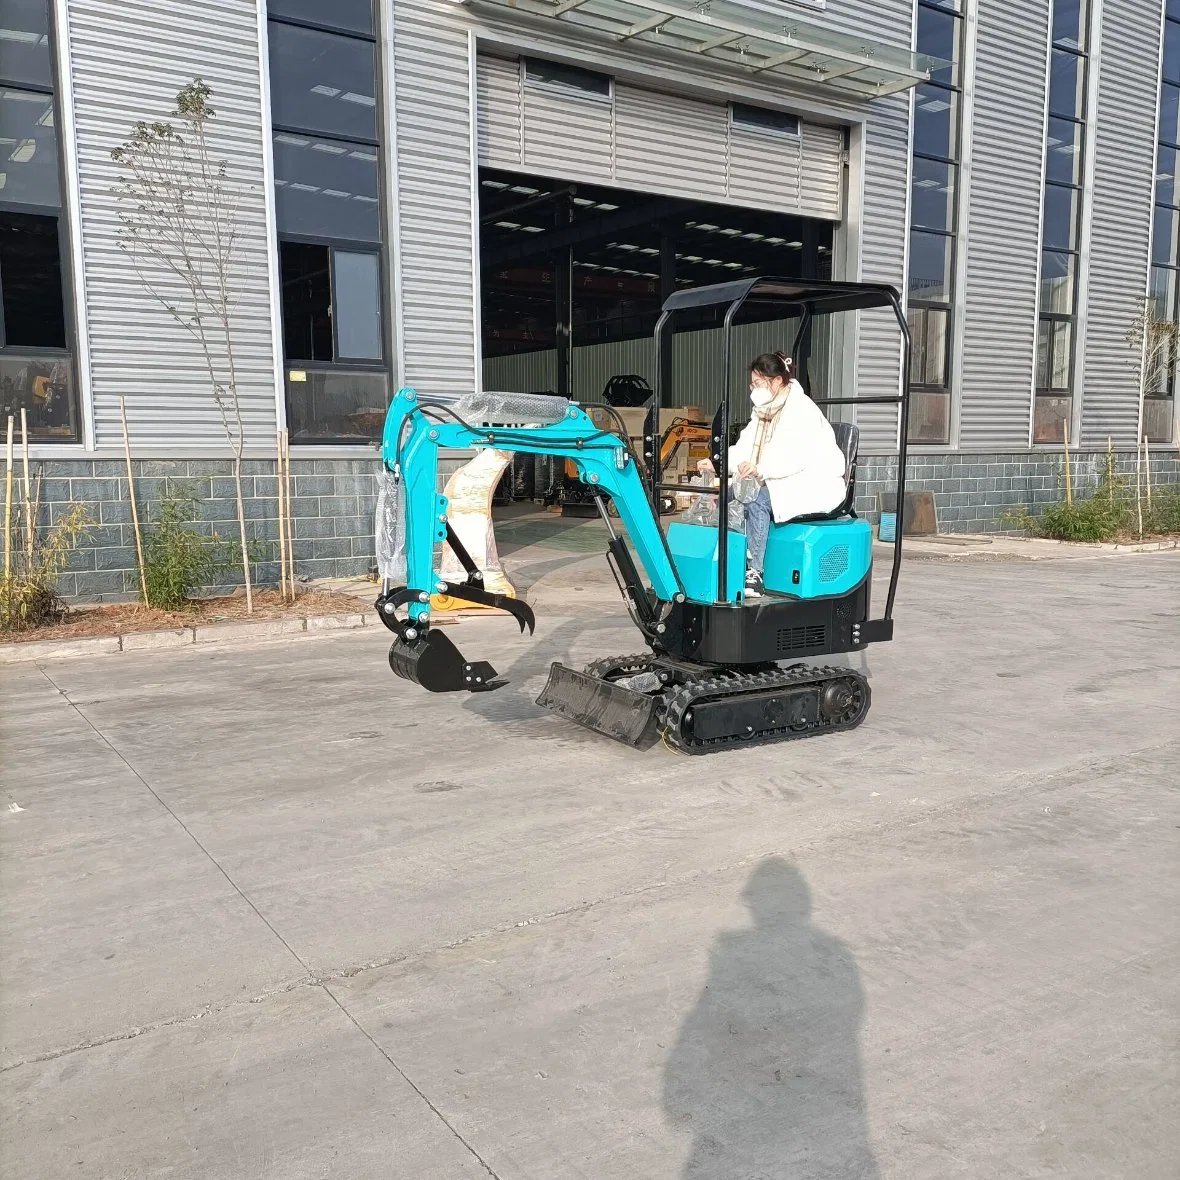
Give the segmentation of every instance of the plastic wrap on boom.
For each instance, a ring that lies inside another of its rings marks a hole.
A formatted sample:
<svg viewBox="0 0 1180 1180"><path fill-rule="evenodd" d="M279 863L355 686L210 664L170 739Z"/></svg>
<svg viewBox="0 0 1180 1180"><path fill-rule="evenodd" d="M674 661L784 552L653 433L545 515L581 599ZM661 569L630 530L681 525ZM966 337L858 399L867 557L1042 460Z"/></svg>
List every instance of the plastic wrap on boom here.
<svg viewBox="0 0 1180 1180"><path fill-rule="evenodd" d="M401 586L407 582L405 493L402 479L384 468L377 476L379 487L375 516L375 550L380 578Z"/></svg>
<svg viewBox="0 0 1180 1180"><path fill-rule="evenodd" d="M467 422L491 425L544 425L555 424L564 420L569 407L568 399L553 395L487 391L463 395L454 404L455 412Z"/></svg>

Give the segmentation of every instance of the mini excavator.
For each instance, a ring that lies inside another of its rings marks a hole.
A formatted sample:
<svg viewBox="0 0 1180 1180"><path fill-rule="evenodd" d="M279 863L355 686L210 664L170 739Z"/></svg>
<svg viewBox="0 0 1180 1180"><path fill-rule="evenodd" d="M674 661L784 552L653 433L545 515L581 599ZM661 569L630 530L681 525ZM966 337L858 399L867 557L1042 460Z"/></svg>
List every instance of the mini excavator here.
<svg viewBox="0 0 1180 1180"><path fill-rule="evenodd" d="M904 342L901 392L892 396L813 398L820 405L890 404L901 410L896 503L904 503L911 337L896 288L877 284L751 278L676 292L665 301L655 334L658 355L668 357L675 314L723 308L721 403L712 422L713 461L720 480L715 488L698 490L718 497L717 527L677 522L663 530L659 518L660 497L683 486L662 484L658 464L643 467L623 431L604 430L577 404L554 395L480 393L445 400L402 388L389 407L382 441L386 484L392 504L386 550L403 555L396 577L387 577L375 608L395 637L388 659L395 674L434 693L493 691L505 683L487 662L469 662L430 618L430 595L442 594L504 610L531 632L536 623L528 603L485 590L482 574L449 524L446 497L438 492L439 449L496 449L555 456L572 462L607 526L607 555L632 620L648 647L641 654L601 658L580 671L555 662L537 703L562 717L634 747L646 749L660 740L690 755L790 740L856 728L870 706L870 684L856 669L815 662L893 639L893 612L902 555L902 528L897 531L883 617L871 617L872 528L854 514L857 426L833 424L846 460L847 495L835 512L773 525L765 556L764 597L745 598L746 537L729 526L729 390L732 325L742 308L761 302L799 323L793 355L806 361L812 323L819 317L878 309L892 310ZM450 545L467 577L447 583L438 575L436 547ZM657 383L643 448L655 454L661 390Z"/></svg>

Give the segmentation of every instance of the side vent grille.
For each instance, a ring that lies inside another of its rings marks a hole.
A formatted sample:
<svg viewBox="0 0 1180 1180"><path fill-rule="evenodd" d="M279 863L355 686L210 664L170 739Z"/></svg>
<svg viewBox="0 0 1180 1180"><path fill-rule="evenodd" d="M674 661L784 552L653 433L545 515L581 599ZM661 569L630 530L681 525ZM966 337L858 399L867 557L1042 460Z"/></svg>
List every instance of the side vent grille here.
<svg viewBox="0 0 1180 1180"><path fill-rule="evenodd" d="M827 628L823 624L803 627L783 628L778 631L776 648L778 653L790 653L822 649L827 646Z"/></svg>
<svg viewBox="0 0 1180 1180"><path fill-rule="evenodd" d="M838 580L848 571L850 560L850 550L848 545L836 545L821 558L819 566L819 583L828 583Z"/></svg>

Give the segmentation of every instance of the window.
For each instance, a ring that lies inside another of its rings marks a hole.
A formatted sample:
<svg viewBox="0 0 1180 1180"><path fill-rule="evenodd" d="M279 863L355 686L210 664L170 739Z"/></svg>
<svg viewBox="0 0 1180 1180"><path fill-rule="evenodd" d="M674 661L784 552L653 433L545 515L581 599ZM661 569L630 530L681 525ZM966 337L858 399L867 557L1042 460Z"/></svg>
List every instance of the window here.
<svg viewBox="0 0 1180 1180"><path fill-rule="evenodd" d="M525 63L525 77L527 82L586 95L610 98L612 91L612 78L608 75L553 62L536 59L527 59Z"/></svg>
<svg viewBox="0 0 1180 1180"><path fill-rule="evenodd" d="M381 154L374 14L371 0L337 0L328 8L318 0L268 0L276 202L288 419L293 442L368 442L379 436L390 391L385 326L380 169Z"/></svg>
<svg viewBox="0 0 1180 1180"><path fill-rule="evenodd" d="M801 123L797 116L774 110L733 102L730 107L732 123L737 126L798 138L801 134Z"/></svg>
<svg viewBox="0 0 1180 1180"><path fill-rule="evenodd" d="M1054 0L1047 126L1040 277L1040 301L1036 362L1036 401L1033 418L1033 442L1054 443L1063 441L1073 409L1078 278L1083 217L1083 176L1087 112L1089 0Z"/></svg>
<svg viewBox="0 0 1180 1180"><path fill-rule="evenodd" d="M950 392L957 239L963 21L961 0L918 0L917 51L952 63L916 89L914 104L909 254L908 315L913 340L912 389L909 435L914 443L947 444L950 437Z"/></svg>
<svg viewBox="0 0 1180 1180"><path fill-rule="evenodd" d="M26 412L31 440L72 442L78 439L76 397L71 352L72 332L65 298L68 284L55 113L48 0L6 0L0 6L0 420Z"/></svg>
<svg viewBox="0 0 1180 1180"><path fill-rule="evenodd" d="M1149 294L1152 298L1155 317L1162 321L1180 322L1180 188L1177 183L1177 160L1180 149L1180 0L1168 0L1164 32L1164 59L1160 96L1160 121L1155 193L1154 222ZM1143 415L1142 433L1149 442L1170 442L1174 438L1176 426L1175 400L1177 357L1171 356L1162 359L1150 374Z"/></svg>

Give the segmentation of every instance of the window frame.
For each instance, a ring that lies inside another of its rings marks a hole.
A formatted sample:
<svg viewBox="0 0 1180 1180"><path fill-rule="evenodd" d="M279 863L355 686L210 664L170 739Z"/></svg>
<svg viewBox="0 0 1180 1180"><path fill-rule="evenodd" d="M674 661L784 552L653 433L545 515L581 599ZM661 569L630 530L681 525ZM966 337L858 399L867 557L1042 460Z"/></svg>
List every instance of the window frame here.
<svg viewBox="0 0 1180 1180"><path fill-rule="evenodd" d="M1172 305L1168 310L1172 321L1180 324L1180 234L1174 235L1172 253L1167 261L1158 261L1155 257L1156 236L1160 210L1165 208L1180 222L1180 179L1172 178L1172 201L1161 200L1161 194L1164 184L1159 175L1159 158L1162 148L1177 152L1177 172L1180 173L1180 118L1172 129L1175 139L1167 135L1163 118L1166 96L1171 88L1176 104L1180 108L1180 76L1172 77L1167 73L1167 56L1161 48L1160 82L1158 100L1158 130L1156 140L1156 178L1153 191L1152 228L1148 274L1147 297L1154 298L1155 271L1166 272L1171 276ZM1175 410L1180 366L1175 357L1168 369L1167 389L1161 393L1146 392L1145 401L1170 402L1173 408L1171 417L1172 435L1168 439L1148 438L1148 442L1170 444L1176 437ZM1180 10L1174 15L1165 8L1162 39L1165 45L1170 31L1180 41Z"/></svg>
<svg viewBox="0 0 1180 1180"><path fill-rule="evenodd" d="M1089 141L1090 95L1092 60L1093 11L1091 0L1078 0L1081 41L1077 45L1054 37L1057 0L1050 7L1049 47L1049 84L1046 94L1046 114L1042 192L1041 239L1038 273L1038 308L1034 371L1034 401L1029 440L1033 446L1057 446L1061 439L1036 437L1036 402L1040 399L1068 400L1071 404L1065 421L1072 417L1077 383L1079 300L1082 281L1082 240L1088 212L1085 199L1085 175L1092 146ZM1054 120L1072 125L1078 138L1077 182L1068 182L1050 177L1050 129ZM1068 55L1075 59L1079 71L1080 112L1055 109L1051 98L1054 55ZM1073 261L1069 312L1047 309L1044 297L1048 256L1067 256ZM1072 193L1076 202L1066 244L1050 244L1046 230L1050 195L1057 190ZM1057 333L1054 324L1069 323L1068 385L1062 389L1051 386L1055 366ZM1045 375L1048 386L1041 384L1039 350L1042 331L1048 331L1049 349Z"/></svg>
<svg viewBox="0 0 1180 1180"><path fill-rule="evenodd" d="M380 51L380 11L375 3L373 35L323 25L267 11L267 23L293 26L369 43L374 46L376 103L375 116L376 139L330 133L284 124L272 119L269 135L284 134L335 141L339 143L374 149L377 153L378 242L328 235L316 236L284 231L277 221L274 228L276 252L280 257L279 286L279 325L282 350L284 410L288 424L291 420L291 372L382 375L385 379L386 407L393 397L393 299L388 270L389 248L389 219L385 203L387 180L383 169L389 165L382 136L385 121L384 78L387 66ZM288 358L285 345L285 320L281 266L281 247L284 242L324 247L327 251L333 360L328 361ZM340 358L336 310L334 255L336 251L372 254L378 258L379 301L381 360ZM292 446L371 446L375 439L350 436L298 438L291 436Z"/></svg>
<svg viewBox="0 0 1180 1180"><path fill-rule="evenodd" d="M67 176L60 136L55 134L59 203L55 205L32 205L4 200L0 190L0 211L56 217L62 308L66 345L61 348L44 347L32 348L7 344L3 317L3 308L0 302L0 357L40 359L69 362L72 429L71 436L38 437L30 428L30 445L61 445L75 447L84 443L82 392L79 385L77 308L72 240L66 202ZM61 126L60 71L56 49L58 35L56 6L47 0L50 72L50 86L17 82L0 75L0 88L49 96L52 102L55 130Z"/></svg>
<svg viewBox="0 0 1180 1180"><path fill-rule="evenodd" d="M964 56L966 47L966 22L962 4L957 0L917 0L917 22L921 21L923 11L929 11L952 21L956 44L955 61L949 80L933 76L923 86L950 95L950 147L954 154L948 156L918 145L916 96L911 122L911 152L909 206L907 221L907 258L909 262L906 297L907 320L911 313L920 313L926 332L923 339L923 357L927 356L929 312L942 313L945 329L942 342L943 370L941 383L911 379L911 388L918 393L943 396L949 403L953 396L954 351L956 346L955 312L958 293L956 281L962 214L961 171L964 96L963 89ZM920 160L950 168L955 193L950 203L947 229L919 225L914 219L914 166ZM908 285L912 274L913 236L916 232L946 239L949 282L945 300L915 297ZM911 439L911 444L918 446L949 446L951 441L952 413L948 403L945 436L939 439ZM928 365L924 360L922 377L929 377ZM911 330L919 319L915 315Z"/></svg>

